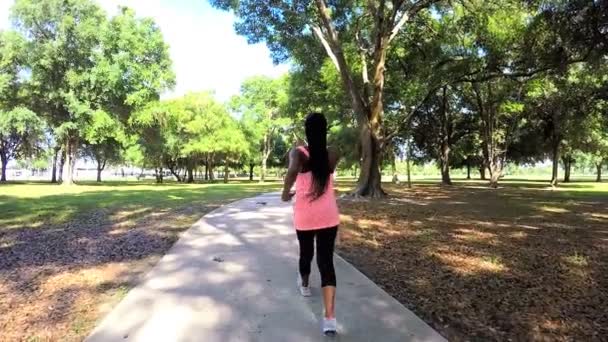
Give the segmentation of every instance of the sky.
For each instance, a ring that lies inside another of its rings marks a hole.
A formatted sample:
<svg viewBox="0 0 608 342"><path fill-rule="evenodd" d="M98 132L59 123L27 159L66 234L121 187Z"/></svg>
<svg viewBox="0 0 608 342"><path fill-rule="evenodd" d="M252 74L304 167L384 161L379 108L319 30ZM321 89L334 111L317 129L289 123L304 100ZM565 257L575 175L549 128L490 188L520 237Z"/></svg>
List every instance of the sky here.
<svg viewBox="0 0 608 342"><path fill-rule="evenodd" d="M213 90L218 100L224 101L239 92L241 82L247 77L255 75L264 75L276 77L288 71L288 65L273 65L268 48L263 44L248 45L244 37L239 36L235 33L233 25L235 19L232 14L212 8L206 0L95 0L110 14L115 14L119 5L124 5L134 9L138 16L152 17L161 28L165 41L169 44L176 80L176 88L162 96L166 98L176 97L191 91ZM0 29L10 28L9 10L14 0L0 0Z"/></svg>

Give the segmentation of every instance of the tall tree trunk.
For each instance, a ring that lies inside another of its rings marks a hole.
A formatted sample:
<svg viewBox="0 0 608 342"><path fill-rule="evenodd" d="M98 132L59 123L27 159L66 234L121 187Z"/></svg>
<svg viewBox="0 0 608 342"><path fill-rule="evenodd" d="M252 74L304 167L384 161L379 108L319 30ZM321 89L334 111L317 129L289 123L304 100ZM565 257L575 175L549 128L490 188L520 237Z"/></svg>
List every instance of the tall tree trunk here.
<svg viewBox="0 0 608 342"><path fill-rule="evenodd" d="M500 176L502 173L502 166L495 162L494 162L490 164L490 187L494 188L498 188L498 181L500 180Z"/></svg>
<svg viewBox="0 0 608 342"><path fill-rule="evenodd" d="M210 161L208 165L209 180L213 182L215 179L214 171L213 169L214 167L212 163Z"/></svg>
<svg viewBox="0 0 608 342"><path fill-rule="evenodd" d="M602 162L598 162L600 163L596 163L596 182L601 182L602 180Z"/></svg>
<svg viewBox="0 0 608 342"><path fill-rule="evenodd" d="M160 184L163 183L163 168L161 167L159 168L155 168L155 171L156 183Z"/></svg>
<svg viewBox="0 0 608 342"><path fill-rule="evenodd" d="M101 158L96 158L97 164L97 182L101 182L101 174L103 170L104 170L106 165L107 159Z"/></svg>
<svg viewBox="0 0 608 342"><path fill-rule="evenodd" d="M564 165L564 182L566 183L570 182L571 168L572 162L572 158L569 156L565 156L561 158Z"/></svg>
<svg viewBox="0 0 608 342"><path fill-rule="evenodd" d="M560 142L554 140L552 148L552 176L550 184L555 187L558 183L558 179L559 157L559 148Z"/></svg>
<svg viewBox="0 0 608 342"><path fill-rule="evenodd" d="M263 147L261 165L261 171L260 182L264 182L266 178L267 168L267 161L270 155L271 151L271 138L270 134L267 133L264 137L263 143Z"/></svg>
<svg viewBox="0 0 608 342"><path fill-rule="evenodd" d="M63 183L63 174L65 162L65 151L63 148L62 151L60 153L59 160L59 164L57 170L58 173L57 178L57 182L59 183Z"/></svg>
<svg viewBox="0 0 608 342"><path fill-rule="evenodd" d="M193 174L194 165L190 162L189 161L187 168L187 183L194 183L194 172Z"/></svg>
<svg viewBox="0 0 608 342"><path fill-rule="evenodd" d="M381 148L380 132L383 109L383 93L386 52L393 36L391 29L383 22L379 24L374 41L373 55L374 60L373 71L373 95L368 105L369 98L363 98L367 92L362 92L357 87L352 76L350 67L345 56L337 33L334 27L325 0L316 0L315 3L319 13L323 29L316 26L312 27L313 32L319 39L338 70L345 91L350 97L352 108L356 116L359 133L361 167L357 187L352 194L372 198L380 198L386 195L381 186L380 158ZM404 20L399 27L395 27L396 33L406 20ZM363 70L364 76L368 70ZM370 87L366 83L363 87ZM379 3L384 7L384 2Z"/></svg>
<svg viewBox="0 0 608 342"><path fill-rule="evenodd" d="M467 157L466 163L467 171L467 180L470 180L471 178L471 164L470 157Z"/></svg>
<svg viewBox="0 0 608 342"><path fill-rule="evenodd" d="M252 181L253 181L253 175L254 167L254 163L250 163L249 166L249 180Z"/></svg>
<svg viewBox="0 0 608 342"><path fill-rule="evenodd" d="M0 182L6 182L7 180L6 173L8 162L8 157L7 157L2 153L0 153L1 165L1 169Z"/></svg>
<svg viewBox="0 0 608 342"><path fill-rule="evenodd" d="M261 169L260 182L264 182L267 170L267 159L264 155L262 158L261 167Z"/></svg>
<svg viewBox="0 0 608 342"><path fill-rule="evenodd" d="M188 167L187 172L187 183L194 183L194 176L193 169L192 167Z"/></svg>
<svg viewBox="0 0 608 342"><path fill-rule="evenodd" d="M363 105L353 102L356 106L353 108L358 115L358 123L360 131L361 163L361 172L359 176L357 187L354 194L358 196L362 196L372 198L384 198L386 194L381 186L381 179L382 175L380 171L382 143L380 139L380 131L383 112L383 97L386 50L388 42L385 38L378 38L376 42L376 49L374 55L374 65L373 94L368 111Z"/></svg>
<svg viewBox="0 0 608 342"><path fill-rule="evenodd" d="M480 179L482 180L486 180L487 179L486 176L486 168L483 164L480 168L479 166Z"/></svg>
<svg viewBox="0 0 608 342"><path fill-rule="evenodd" d="M228 163L226 160L224 167L224 177L223 181L224 183L228 183L229 179L229 168Z"/></svg>
<svg viewBox="0 0 608 342"><path fill-rule="evenodd" d="M394 153L391 153L392 156L391 161L391 170L393 175L392 180L393 183L398 184L399 182L399 180L396 165L396 160Z"/></svg>
<svg viewBox="0 0 608 342"><path fill-rule="evenodd" d="M78 137L67 137L65 144L65 161L63 167L63 185L74 185L74 171L76 160L76 154L78 147Z"/></svg>
<svg viewBox="0 0 608 342"><path fill-rule="evenodd" d="M440 167L442 182L443 185L452 185L451 176L450 178L449 158L450 148L446 141L442 142L440 158Z"/></svg>
<svg viewBox="0 0 608 342"><path fill-rule="evenodd" d="M182 179L179 174L179 170L178 169L176 173L175 167L174 165L170 166L167 165L169 170L174 177L176 178L177 182L181 182L182 180Z"/></svg>
<svg viewBox="0 0 608 342"><path fill-rule="evenodd" d="M441 149L440 164L441 170L442 184L447 185L452 185L452 183L450 175L449 162L449 156L450 150L449 146L445 143L442 143Z"/></svg>
<svg viewBox="0 0 608 342"><path fill-rule="evenodd" d="M441 130L440 164L442 181L442 185L452 185L450 174L450 168L449 157L451 148L450 143L452 132L452 121L449 109L448 110L447 90L447 86L444 86L442 90L442 103L440 116Z"/></svg>
<svg viewBox="0 0 608 342"><path fill-rule="evenodd" d="M381 186L381 174L379 166L380 164L380 150L379 141L376 134L372 130L371 126L365 125L361 129L360 133L361 155L361 169L359 174L357 187L354 192L355 196L360 196L372 198L381 198L387 196Z"/></svg>
<svg viewBox="0 0 608 342"><path fill-rule="evenodd" d="M57 183L57 164L59 159L59 155L61 151L61 146L56 146L54 149L53 159L52 164L52 168L51 183Z"/></svg>
<svg viewBox="0 0 608 342"><path fill-rule="evenodd" d="M406 164L407 180L408 188L410 188L412 187L411 178L410 160L409 145L409 141L408 143L406 153Z"/></svg>

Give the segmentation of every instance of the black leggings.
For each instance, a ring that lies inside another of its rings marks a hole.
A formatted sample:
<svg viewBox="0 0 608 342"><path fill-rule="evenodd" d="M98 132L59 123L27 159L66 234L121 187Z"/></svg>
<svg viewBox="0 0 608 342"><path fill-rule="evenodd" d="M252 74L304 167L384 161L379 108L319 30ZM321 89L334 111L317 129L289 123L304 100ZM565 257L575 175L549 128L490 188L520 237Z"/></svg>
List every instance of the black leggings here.
<svg viewBox="0 0 608 342"><path fill-rule="evenodd" d="M296 230L300 248L299 269L300 275L304 278L308 277L311 272L311 264L314 254L314 241L316 236L317 254L317 263L321 276L321 286L336 286L336 278L333 261L334 246L338 227L311 230Z"/></svg>

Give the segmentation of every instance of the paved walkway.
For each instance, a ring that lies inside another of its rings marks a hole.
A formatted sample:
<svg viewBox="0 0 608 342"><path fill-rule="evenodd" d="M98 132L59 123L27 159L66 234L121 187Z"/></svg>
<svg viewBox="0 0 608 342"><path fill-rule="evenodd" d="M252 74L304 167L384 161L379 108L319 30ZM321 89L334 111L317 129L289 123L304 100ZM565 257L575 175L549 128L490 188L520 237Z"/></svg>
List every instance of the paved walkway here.
<svg viewBox="0 0 608 342"><path fill-rule="evenodd" d="M322 341L326 340L399 342L412 341L445 341L440 335L344 260L336 256L336 270L338 282L337 301L337 313L340 334L333 338L321 336L319 320L322 312L318 274L315 268L311 277L313 298L301 298L296 289L297 244L292 226L290 206L280 202L277 194L268 194L227 205L206 215L187 232L147 275L141 284L129 292L122 302L107 316L88 338L88 342L109 341L181 341L226 342L238 341L291 342Z"/></svg>

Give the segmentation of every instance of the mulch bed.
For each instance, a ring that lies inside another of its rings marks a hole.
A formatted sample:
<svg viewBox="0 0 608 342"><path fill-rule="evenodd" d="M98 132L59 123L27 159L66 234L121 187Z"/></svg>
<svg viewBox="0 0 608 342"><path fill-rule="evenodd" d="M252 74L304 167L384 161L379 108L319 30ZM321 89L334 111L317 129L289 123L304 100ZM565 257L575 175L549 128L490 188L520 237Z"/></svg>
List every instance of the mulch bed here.
<svg viewBox="0 0 608 342"><path fill-rule="evenodd" d="M375 202L343 200L341 206L343 223L340 231L339 253L402 303L413 311L451 341L608 341L608 198L599 196L582 198L542 189L508 188L493 190L478 186L441 187L429 185L410 188L389 185L390 199Z"/></svg>

